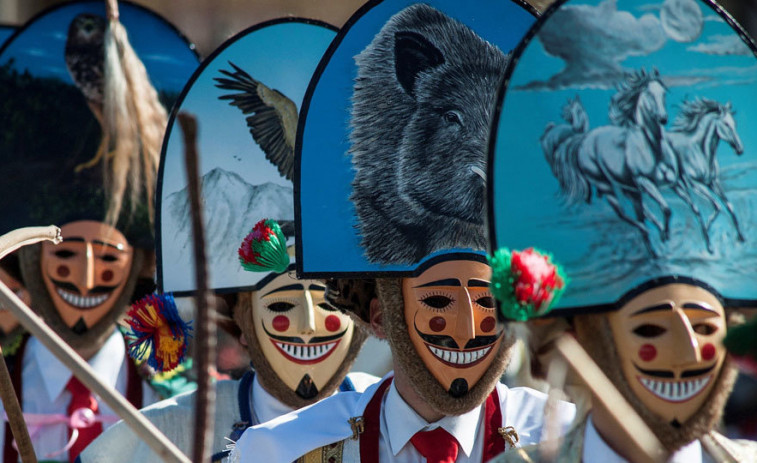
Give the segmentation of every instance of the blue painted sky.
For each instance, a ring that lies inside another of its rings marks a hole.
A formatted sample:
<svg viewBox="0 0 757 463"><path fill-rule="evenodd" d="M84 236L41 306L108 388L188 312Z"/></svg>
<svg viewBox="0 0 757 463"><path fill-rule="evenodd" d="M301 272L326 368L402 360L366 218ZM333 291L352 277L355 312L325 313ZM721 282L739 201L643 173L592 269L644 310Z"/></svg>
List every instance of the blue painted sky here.
<svg viewBox="0 0 757 463"><path fill-rule="evenodd" d="M156 88L178 93L198 65L198 60L186 41L164 20L141 9L128 4L124 4L119 7L121 21L129 34L129 41L145 65L152 81ZM59 8L38 18L32 23L28 24L23 33L15 38L0 56L0 63L4 63L13 58L18 69L28 69L32 74L40 76L54 76L73 84L66 68L64 58L64 50L69 24L78 14L87 12L104 16L104 3L100 1L76 3Z"/></svg>
<svg viewBox="0 0 757 463"><path fill-rule="evenodd" d="M298 257L303 263L305 272L332 272L411 271L411 267L381 266L370 264L364 258L355 229L354 209L349 199L354 172L348 154L348 124L353 82L356 71L353 57L363 50L392 15L417 2L409 0L383 1L370 10L349 29L339 47L329 61L311 98L302 144L301 172L306 172L301 183L301 222L303 255ZM471 3L454 0L441 0L424 2L466 24L482 37L496 45L505 52L512 50L534 21L534 17L515 2L495 0ZM330 181L322 181L326 174Z"/></svg>
<svg viewBox="0 0 757 463"><path fill-rule="evenodd" d="M536 246L552 252L564 266L573 283L561 301L563 307L610 303L640 283L655 276L678 274L700 279L712 285L728 298L757 299L752 270L757 262L757 222L754 216L754 190L757 185L757 134L751 129L757 120L757 109L753 103L757 97L757 63L754 56L726 23L704 2L688 0L674 3L698 6L702 18L699 24L676 29L674 24L686 24L685 18L677 23L659 21L661 41L654 43L644 52L631 55L617 63L623 70L658 69L668 86L666 106L669 117L668 131L683 101L703 97L734 105L737 128L746 152L738 157L728 144L721 143L716 154L726 195L733 204L747 239L746 243L736 243L734 227L722 213L714 223L710 234L715 253L708 253L693 214L668 188L662 193L673 209L670 242L653 242L663 259L649 260L639 233L620 220L603 198L594 198L591 204L565 205L558 195L560 188L545 159L539 140L548 123L562 124L561 109L568 99L579 95L589 117L591 129L608 123L608 105L615 88L600 77L593 82L583 76L562 73L559 80L554 77L566 68L566 61L546 53L544 42L533 39L517 63L505 99L497 130L494 175L496 245L517 248ZM640 5L636 1L618 0L618 10L640 21L645 14L652 23L662 14L663 2ZM588 29L556 31L556 15L547 20L544 27L551 27L551 33L579 36L586 42L609 39L592 35L589 24L583 24ZM562 9L583 5L609 4L595 1L567 2ZM575 60L600 59L594 49ZM672 40L687 32L697 37L686 42ZM660 217L658 207L645 196L643 201ZM697 204L709 214L713 208L703 200ZM615 54L622 55L626 52L618 42ZM550 80L561 83L552 87L541 85ZM633 29L627 24L626 39ZM607 65L596 63L594 70Z"/></svg>
<svg viewBox="0 0 757 463"><path fill-rule="evenodd" d="M327 27L299 22L284 22L264 27L231 39L219 48L220 52L205 62L192 78L179 109L197 115L199 128L200 174L204 175L214 169L219 168L237 174L247 183L257 186L268 182L292 188L291 182L282 177L274 165L268 161L249 131L244 114L239 109L218 98L230 92L215 87L214 77L222 77L220 70L233 71L230 61L265 85L282 93L296 104L299 111L308 84L321 57L336 34ZM177 246L182 245L187 237L170 236L171 213L165 205L170 195L185 188L187 184L184 164L182 132L174 120L169 129L168 143L162 155L163 170L159 209L164 227L162 240L163 264L166 269L162 285L174 291L192 289L190 268L170 268L176 262ZM240 272L236 257L219 263L213 268L211 284L212 288L250 287L266 274ZM220 252L211 248L208 253Z"/></svg>

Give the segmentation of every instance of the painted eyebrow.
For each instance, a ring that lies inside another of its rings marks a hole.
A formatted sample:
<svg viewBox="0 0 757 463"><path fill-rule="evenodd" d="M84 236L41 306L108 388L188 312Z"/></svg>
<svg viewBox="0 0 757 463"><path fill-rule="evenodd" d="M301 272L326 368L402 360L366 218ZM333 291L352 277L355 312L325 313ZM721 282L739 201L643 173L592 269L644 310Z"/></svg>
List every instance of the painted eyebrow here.
<svg viewBox="0 0 757 463"><path fill-rule="evenodd" d="M673 310L673 303L664 303L644 308L632 314L631 316L635 316L646 313L657 311L669 310Z"/></svg>
<svg viewBox="0 0 757 463"><path fill-rule="evenodd" d="M93 240L93 243L96 244L102 245L114 248L120 251L124 250L124 248L123 244L114 244L106 242L99 240Z"/></svg>
<svg viewBox="0 0 757 463"><path fill-rule="evenodd" d="M294 285L290 285L275 289L263 295L263 297L265 297L271 294L278 292L290 291L295 290L304 290L304 288L302 284L292 284Z"/></svg>
<svg viewBox="0 0 757 463"><path fill-rule="evenodd" d="M321 285L312 284L307 288L310 290L325 291L326 289L326 287Z"/></svg>
<svg viewBox="0 0 757 463"><path fill-rule="evenodd" d="M114 244L98 240L91 241L95 244L107 246L111 247L120 251L124 250L124 246L121 244ZM64 238L63 242L86 242L85 238L79 237L72 237L68 238Z"/></svg>
<svg viewBox="0 0 757 463"><path fill-rule="evenodd" d="M468 287L487 287L487 289L490 285L490 282L482 280L474 279L470 279L472 280L468 280Z"/></svg>
<svg viewBox="0 0 757 463"><path fill-rule="evenodd" d="M690 302L682 304L684 309L689 309L705 311L714 313L718 314L716 313L718 312L708 305L701 303Z"/></svg>
<svg viewBox="0 0 757 463"><path fill-rule="evenodd" d="M430 282L414 287L414 288L418 288L434 286L461 286L460 280L452 278L453 279L446 279L438 280Z"/></svg>

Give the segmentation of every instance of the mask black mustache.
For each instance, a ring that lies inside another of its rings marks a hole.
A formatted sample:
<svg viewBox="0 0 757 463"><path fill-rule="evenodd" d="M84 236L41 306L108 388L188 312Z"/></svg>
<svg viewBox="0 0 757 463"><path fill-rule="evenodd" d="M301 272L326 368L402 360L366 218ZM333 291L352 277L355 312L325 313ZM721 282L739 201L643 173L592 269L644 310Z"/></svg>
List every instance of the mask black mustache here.
<svg viewBox="0 0 757 463"><path fill-rule="evenodd" d="M427 343L437 346L449 349L462 349L451 336L444 335L434 335L426 334L418 330L417 326L414 323L414 328L417 334ZM498 335L477 336L467 342L463 349L471 349L484 347L493 344L498 340L502 333L496 334Z"/></svg>
<svg viewBox="0 0 757 463"><path fill-rule="evenodd" d="M51 281L58 287L67 291L82 295L77 287L71 283L58 281L51 278ZM98 294L109 293L115 290L118 286L98 286L93 288L89 292L89 294Z"/></svg>
<svg viewBox="0 0 757 463"><path fill-rule="evenodd" d="M278 341L289 343L306 345L307 344L318 344L335 340L340 338L346 333L347 329L340 333L334 335L328 336L313 337L306 343L301 337L280 336L272 334L266 329L265 325L261 321L261 325L265 333L271 338Z"/></svg>
<svg viewBox="0 0 757 463"><path fill-rule="evenodd" d="M675 376L673 372L668 370L646 370L641 368L634 364L635 368L644 375L661 378L674 378ZM694 370L689 370L685 371L681 374L681 378L686 378L700 376L710 372L715 368L715 364L711 366L706 368Z"/></svg>

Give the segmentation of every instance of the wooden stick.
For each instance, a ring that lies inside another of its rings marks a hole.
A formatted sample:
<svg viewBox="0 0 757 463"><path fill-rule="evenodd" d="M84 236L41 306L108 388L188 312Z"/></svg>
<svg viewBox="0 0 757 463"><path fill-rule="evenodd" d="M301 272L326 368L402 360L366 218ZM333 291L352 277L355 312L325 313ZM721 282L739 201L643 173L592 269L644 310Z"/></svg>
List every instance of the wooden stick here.
<svg viewBox="0 0 757 463"><path fill-rule="evenodd" d="M624 433L635 450L635 462L656 463L662 463L667 460L668 454L656 436L576 340L570 335L564 334L555 341L555 348L590 390L594 399L610 413L615 423Z"/></svg>
<svg viewBox="0 0 757 463"><path fill-rule="evenodd" d="M5 359L0 348L0 356L4 357L0 365L0 395L7 417L11 431L15 440L19 455L23 463L36 463L37 459L25 421L22 408L16 395ZM60 229L53 225L45 227L30 227L14 230L0 237L0 259L23 246L47 240L51 241L56 244L60 243L62 239Z"/></svg>
<svg viewBox="0 0 757 463"><path fill-rule="evenodd" d="M2 400L10 427L17 447L20 458L23 463L37 463L37 459L24 418L22 409L20 405L11 380L10 374L3 356L3 360L0 364L0 399ZM2 350L0 347L0 356L2 356Z"/></svg>
<svg viewBox="0 0 757 463"><path fill-rule="evenodd" d="M187 113L179 113L178 118L184 137L185 159L192 224L196 282L196 325L194 354L197 361L197 373L198 371L193 454L193 462L200 463L208 461L211 455L215 409L215 390L212 385L209 370L215 357L215 320L210 317L207 266L205 251L205 238L197 148L197 122L195 117Z"/></svg>
<svg viewBox="0 0 757 463"><path fill-rule="evenodd" d="M106 15L109 20L119 20L119 13L118 4L117 0L105 0L106 8Z"/></svg>
<svg viewBox="0 0 757 463"><path fill-rule="evenodd" d="M170 441L148 420L119 393L113 388L103 383L97 376L92 367L88 364L50 328L4 284L0 281L0 302L10 309L21 325L34 336L68 368L91 391L99 396L114 412L118 414L133 431L150 446L153 451L167 462L189 463L189 461L174 444Z"/></svg>

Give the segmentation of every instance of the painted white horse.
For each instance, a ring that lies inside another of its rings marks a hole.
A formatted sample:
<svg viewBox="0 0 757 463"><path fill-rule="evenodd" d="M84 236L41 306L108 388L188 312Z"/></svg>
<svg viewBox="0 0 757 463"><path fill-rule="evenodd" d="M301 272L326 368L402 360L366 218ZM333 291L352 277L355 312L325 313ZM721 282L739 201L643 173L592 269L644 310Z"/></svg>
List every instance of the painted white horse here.
<svg viewBox="0 0 757 463"><path fill-rule="evenodd" d="M672 130L666 135L676 153L679 161L681 182L688 190L697 194L712 204L714 210L706 222L695 204L691 203L693 212L698 216L708 251L712 252L709 236L710 227L720 212L725 208L736 230L740 242L745 240L733 207L726 196L720 181L719 168L716 153L720 139L727 142L738 156L745 151L737 131L731 102L724 105L706 98L700 98L693 101L685 101L674 122Z"/></svg>

